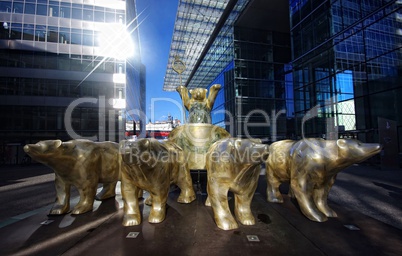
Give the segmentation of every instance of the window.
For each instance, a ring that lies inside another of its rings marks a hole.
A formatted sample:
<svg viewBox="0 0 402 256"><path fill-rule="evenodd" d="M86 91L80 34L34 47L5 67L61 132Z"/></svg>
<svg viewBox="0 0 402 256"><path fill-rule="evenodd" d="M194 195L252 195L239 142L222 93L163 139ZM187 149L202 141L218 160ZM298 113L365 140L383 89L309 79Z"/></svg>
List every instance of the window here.
<svg viewBox="0 0 402 256"><path fill-rule="evenodd" d="M71 18L71 11L70 4L68 3L61 2L60 11L60 17L65 18Z"/></svg>
<svg viewBox="0 0 402 256"><path fill-rule="evenodd" d="M22 31L22 24L16 23L12 23L11 25L11 29L10 38L13 39L21 39Z"/></svg>
<svg viewBox="0 0 402 256"><path fill-rule="evenodd" d="M57 43L58 41L58 29L57 27L53 27L49 26L48 29L47 38L48 36L47 41L49 42L53 42Z"/></svg>
<svg viewBox="0 0 402 256"><path fill-rule="evenodd" d="M34 25L30 24L24 24L24 31L22 37L23 40L28 40L33 41L34 39Z"/></svg>
<svg viewBox="0 0 402 256"><path fill-rule="evenodd" d="M42 41L42 42L46 41L46 34L47 34L46 30L46 26L42 25L36 25L35 36L35 41Z"/></svg>
<svg viewBox="0 0 402 256"><path fill-rule="evenodd" d="M59 41L59 43L70 44L71 41L70 30L69 28L60 28Z"/></svg>
<svg viewBox="0 0 402 256"><path fill-rule="evenodd" d="M94 38L93 31L89 30L83 30L83 40L82 44L88 46L93 46L94 44Z"/></svg>
<svg viewBox="0 0 402 256"><path fill-rule="evenodd" d="M13 12L16 13L23 13L23 3L14 3L13 8Z"/></svg>
<svg viewBox="0 0 402 256"><path fill-rule="evenodd" d="M31 3L25 3L25 14L35 14L35 4Z"/></svg>
<svg viewBox="0 0 402 256"><path fill-rule="evenodd" d="M84 4L83 16L83 20L89 21L93 21L93 6L85 5Z"/></svg>
<svg viewBox="0 0 402 256"><path fill-rule="evenodd" d="M109 23L113 23L117 20L115 18L115 13L113 9L106 8L105 18L105 22Z"/></svg>
<svg viewBox="0 0 402 256"><path fill-rule="evenodd" d="M72 10L72 17L73 19L77 19L82 20L82 10L81 5L75 4L73 4L72 7L73 7Z"/></svg>
<svg viewBox="0 0 402 256"><path fill-rule="evenodd" d="M94 21L97 22L103 22L105 21L104 12L102 11L95 11L94 16Z"/></svg>
<svg viewBox="0 0 402 256"><path fill-rule="evenodd" d="M0 2L0 12L6 12L10 13L11 11L11 1L2 2L4 1Z"/></svg>
<svg viewBox="0 0 402 256"><path fill-rule="evenodd" d="M81 33L82 35L82 30L78 29L72 29L71 32L71 44L76 44L80 45L82 44Z"/></svg>
<svg viewBox="0 0 402 256"><path fill-rule="evenodd" d="M38 4L37 6L36 13L38 15L46 16L48 15L47 6L47 5Z"/></svg>
<svg viewBox="0 0 402 256"><path fill-rule="evenodd" d="M51 1L49 3L49 17L59 17L59 2Z"/></svg>

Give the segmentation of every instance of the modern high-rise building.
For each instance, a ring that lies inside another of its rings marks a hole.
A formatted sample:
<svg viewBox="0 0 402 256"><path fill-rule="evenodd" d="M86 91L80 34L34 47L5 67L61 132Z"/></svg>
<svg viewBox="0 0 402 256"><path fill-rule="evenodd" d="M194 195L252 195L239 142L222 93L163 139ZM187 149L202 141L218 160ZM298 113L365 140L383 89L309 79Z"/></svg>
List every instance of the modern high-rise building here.
<svg viewBox="0 0 402 256"><path fill-rule="evenodd" d="M197 87L208 88L214 84L221 84L222 88L217 96L212 113L212 123L225 128L234 136L260 138L271 141L286 137L289 132L286 128L286 122L293 114L293 110L287 110L287 106L292 106L291 99L292 92L290 63L291 57L289 23L289 2L281 0L266 1L260 0L237 0L216 1L202 0L196 1L180 0L175 25L163 90L172 91L179 85L181 80L189 89ZM181 74L182 78L172 70L172 66L177 56L186 66L186 70Z"/></svg>
<svg viewBox="0 0 402 256"><path fill-rule="evenodd" d="M53 139L68 140L74 138L87 138L101 141L105 140L118 141L124 134L124 118L138 118L131 110L145 111L141 98L145 92L144 68L139 57L138 37L136 14L134 0L99 0L95 1L85 0L63 0L59 1L39 0L0 0L0 154L3 160L12 163L20 162L23 156L22 146L27 143L34 143L40 140Z"/></svg>
<svg viewBox="0 0 402 256"><path fill-rule="evenodd" d="M305 0L292 0L290 4L291 32L292 36L292 55L295 109L295 114L298 120L297 127L298 135L304 135L308 137L334 137L343 136L357 138L365 142L381 142L386 150L391 149L396 160L398 149L402 152L402 92L402 1L388 0L327 0L323 1Z"/></svg>
<svg viewBox="0 0 402 256"><path fill-rule="evenodd" d="M164 90L174 90L180 83L180 76L170 68L178 56L188 68L182 75L183 84L189 88L200 87L207 88L216 82L224 86L218 95L212 115L212 122L225 128L235 136L248 136L266 138L270 141L287 138L318 137L333 139L343 137L356 138L366 142L381 142L384 146L384 152L391 150L395 159L402 150L402 84L402 0L282 0L268 1L254 0L198 1L180 0L164 84Z"/></svg>

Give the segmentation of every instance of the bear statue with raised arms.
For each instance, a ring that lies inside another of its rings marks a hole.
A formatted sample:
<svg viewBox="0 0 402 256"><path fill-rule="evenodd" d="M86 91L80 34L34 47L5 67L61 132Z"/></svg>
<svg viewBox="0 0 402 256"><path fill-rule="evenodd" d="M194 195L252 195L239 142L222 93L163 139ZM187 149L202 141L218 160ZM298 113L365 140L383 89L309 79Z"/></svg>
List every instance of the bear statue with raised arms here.
<svg viewBox="0 0 402 256"><path fill-rule="evenodd" d="M183 102L184 107L189 111L188 123L211 123L211 115L210 113L214 104L217 94L221 87L218 83L211 86L209 93L207 98L207 89L203 88L196 88L188 90L185 86L178 86L176 89L180 95ZM190 91L191 99L188 94Z"/></svg>

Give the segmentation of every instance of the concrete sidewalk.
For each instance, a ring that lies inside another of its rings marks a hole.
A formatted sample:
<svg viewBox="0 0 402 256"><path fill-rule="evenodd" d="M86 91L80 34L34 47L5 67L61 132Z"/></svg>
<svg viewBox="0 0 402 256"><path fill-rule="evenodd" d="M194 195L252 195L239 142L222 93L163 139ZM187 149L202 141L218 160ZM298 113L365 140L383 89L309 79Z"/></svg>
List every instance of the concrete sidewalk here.
<svg viewBox="0 0 402 256"><path fill-rule="evenodd" d="M302 215L295 202L286 196L283 204L267 203L265 193L265 176L261 176L257 192L252 203L252 210L257 221L255 226L243 226L233 231L224 231L217 228L213 220L212 209L203 205L206 199L205 188L206 176L202 174L200 180L201 190L197 194L197 200L189 204L177 204L178 191L172 191L169 195L167 215L166 220L159 224L147 223L150 207L142 204L143 220L141 225L126 228L121 225L123 215L121 194L117 194L116 198L96 203L94 211L81 215L47 216L47 211L38 212L29 217L6 226L0 229L0 255L189 255L348 255L402 255L402 229L398 228L402 212L401 206L393 206L394 202L400 202L402 172L387 172L362 166L354 166L340 173L331 193L329 204L339 215L323 223L312 222ZM374 212L384 209L386 222L369 216L363 206ZM392 208L396 216L388 218L387 211ZM230 202L233 211L233 198ZM131 238L126 237L133 231ZM286 191L286 185L280 189Z"/></svg>

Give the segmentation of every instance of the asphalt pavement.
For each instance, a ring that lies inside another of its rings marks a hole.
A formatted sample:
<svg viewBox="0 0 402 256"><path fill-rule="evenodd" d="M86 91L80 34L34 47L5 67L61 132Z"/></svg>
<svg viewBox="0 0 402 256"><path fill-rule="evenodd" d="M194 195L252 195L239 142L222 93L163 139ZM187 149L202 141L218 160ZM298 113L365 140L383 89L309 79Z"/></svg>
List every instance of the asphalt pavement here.
<svg viewBox="0 0 402 256"><path fill-rule="evenodd" d="M102 202L96 201L92 212L80 215L47 216L50 205L3 220L0 224L0 255L165 255L352 255L402 255L402 170L385 170L370 166L357 165L348 168L339 174L329 197L329 204L339 216L322 223L312 222L302 215L295 201L286 196L283 204L270 203L266 201L265 191L266 187L265 176L261 175L258 187L251 206L256 220L256 225L250 226L239 225L238 229L229 231L219 230L213 220L212 208L204 206L206 196L205 189L206 173L192 173L194 185L197 192L197 200L189 204L176 203L180 191L173 189L169 194L167 216L163 223L151 224L147 222L150 208L141 202L142 222L139 226L122 227L123 205L119 187L117 197ZM71 200L71 208L78 202L76 197ZM284 184L280 190L285 194L288 187ZM233 197L229 201L233 212Z"/></svg>

